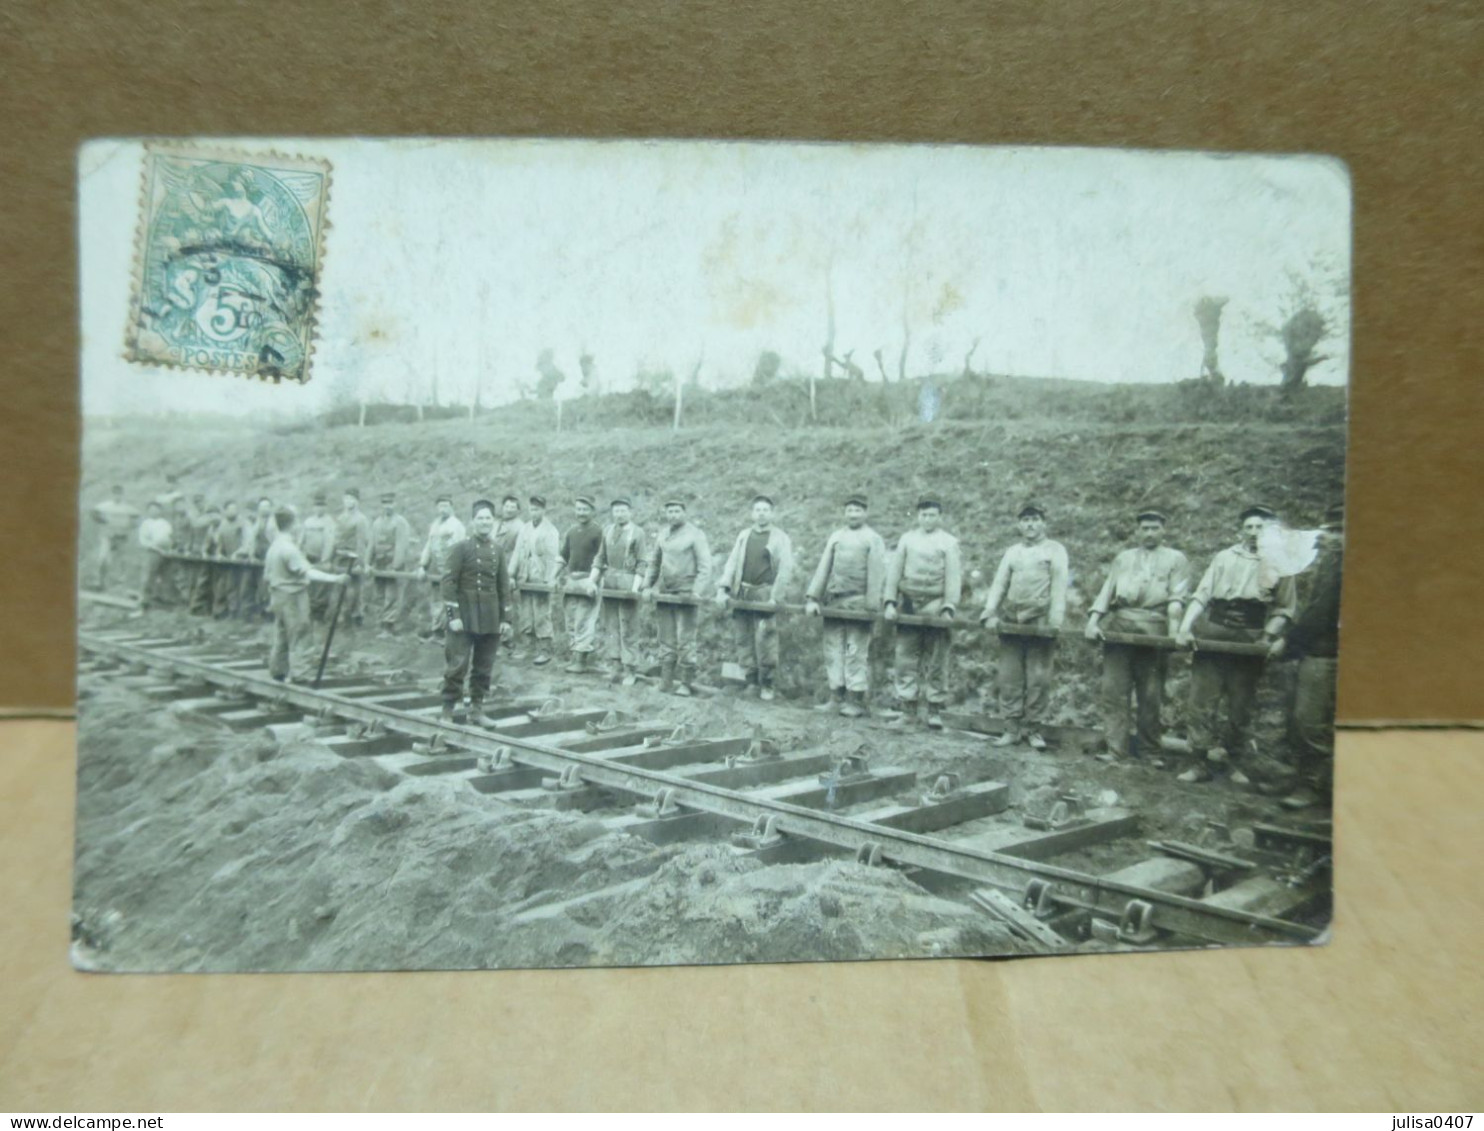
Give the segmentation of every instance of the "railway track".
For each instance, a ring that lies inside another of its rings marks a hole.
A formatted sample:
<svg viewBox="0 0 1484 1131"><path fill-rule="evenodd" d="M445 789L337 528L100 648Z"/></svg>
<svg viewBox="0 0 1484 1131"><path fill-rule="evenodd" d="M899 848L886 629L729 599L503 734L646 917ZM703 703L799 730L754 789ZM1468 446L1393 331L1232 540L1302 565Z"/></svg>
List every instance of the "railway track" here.
<svg viewBox="0 0 1484 1131"><path fill-rule="evenodd" d="M1114 947L1228 944L1300 944L1316 940L1329 910L1328 837L1276 826L1256 824L1239 841L1215 825L1196 842L1142 839L1139 814L1122 808L1087 808L1069 795L1039 813L1017 813L1007 781L964 781L952 773L921 778L912 769L873 765L866 749L842 756L818 749L784 750L761 733L704 736L671 721L549 699L510 697L485 703L494 727L483 729L439 720L439 696L425 685L354 675L332 675L317 689L274 682L261 662L216 645L154 637L138 631L84 631L79 637L81 677L128 675L142 694L244 729L307 725L329 749L346 757L371 757L405 775L456 774L477 790L513 802L590 810L611 829L662 843L717 839L768 864L844 855L869 865L899 869L927 889L957 897L1009 928L1030 951L1056 952L1094 941ZM1067 863L1108 845L1133 862L1100 874Z"/></svg>

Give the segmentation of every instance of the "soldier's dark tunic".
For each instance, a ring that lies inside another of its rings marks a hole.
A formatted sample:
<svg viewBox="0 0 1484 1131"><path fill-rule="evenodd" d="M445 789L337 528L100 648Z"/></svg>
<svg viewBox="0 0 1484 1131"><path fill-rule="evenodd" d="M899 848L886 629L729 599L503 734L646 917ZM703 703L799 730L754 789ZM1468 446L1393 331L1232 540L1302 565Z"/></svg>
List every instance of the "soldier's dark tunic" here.
<svg viewBox="0 0 1484 1131"><path fill-rule="evenodd" d="M444 703L456 703L462 696L467 675L471 703L482 704L489 690L501 623L507 620L508 570L505 556L497 542L476 535L453 546L448 554L441 595L447 607L450 621L455 617L462 622L462 631L448 631L445 638L446 664L442 692Z"/></svg>

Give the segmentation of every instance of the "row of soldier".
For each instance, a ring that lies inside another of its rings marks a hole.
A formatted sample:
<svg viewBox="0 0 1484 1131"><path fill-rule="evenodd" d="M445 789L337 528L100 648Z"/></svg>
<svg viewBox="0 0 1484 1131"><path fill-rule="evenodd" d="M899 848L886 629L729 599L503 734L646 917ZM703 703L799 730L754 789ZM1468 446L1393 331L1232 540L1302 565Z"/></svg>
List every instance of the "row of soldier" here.
<svg viewBox="0 0 1484 1131"><path fill-rule="evenodd" d="M471 511L472 536L455 514L452 496L443 495L419 553L390 492L374 520L361 513L359 493L351 488L332 517L321 494L291 539L320 579L303 579L310 620L326 609L333 570L344 573L346 615L357 624L373 599L384 631L394 630L411 580L430 585L426 635L445 639L447 710L468 690L474 716L480 717L500 639L520 639L537 666L554 657L554 609L565 623L569 673L589 671L600 646L606 651L610 679L631 686L639 676L641 600L648 597L655 607L661 689L688 696L696 676L697 602L712 599L731 613L735 655L747 684L763 699L773 699L779 652L776 614L796 572L791 538L773 522L773 499L756 495L751 516L718 570L704 532L689 520L683 499L664 502L664 526L652 536L633 521L630 499L614 499L602 524L591 496L574 499L575 523L561 533L547 516L544 497L479 502ZM1309 601L1299 610L1294 578L1277 574L1259 551L1258 539L1277 515L1255 505L1241 512L1239 541L1218 553L1197 583L1184 553L1164 544L1168 518L1153 509L1135 515L1138 543L1114 558L1083 629L1089 639L1104 640L1101 696L1107 761L1159 752L1169 651L1127 642L1130 637L1262 645L1255 655L1197 649L1192 663L1188 715L1192 759L1181 780L1205 781L1222 771L1245 784L1256 695L1266 659L1289 652L1301 655L1296 698L1290 705L1290 746L1306 770L1295 800L1324 793L1331 748L1342 513L1333 509ZM949 643L965 589L958 540L942 528L943 505L936 497L918 500L917 521L891 551L868 523L868 499L856 494L843 501L843 524L831 534L806 589L805 613L823 616L824 661L831 699L820 708L858 717L869 713L871 613L896 622L892 708L879 712L897 726L940 728L949 693ZM1056 643L1067 614L1067 550L1047 536L1045 511L1030 503L1016 516L1021 539L1005 553L977 613L981 624L997 633L999 703L1006 727L996 744L1042 748ZM191 532L190 550L210 556L264 559L287 515L262 499L250 521L199 504L194 515L177 500L177 515ZM231 615L234 584L243 610L260 610L272 585L265 568L261 578L242 570L218 570L216 614ZM168 504L156 498L138 532L147 555L145 591L167 562L156 510ZM299 679L308 647L301 642L295 671L279 673ZM448 568L453 550L467 542L459 570ZM868 615L854 620L827 614L844 610Z"/></svg>

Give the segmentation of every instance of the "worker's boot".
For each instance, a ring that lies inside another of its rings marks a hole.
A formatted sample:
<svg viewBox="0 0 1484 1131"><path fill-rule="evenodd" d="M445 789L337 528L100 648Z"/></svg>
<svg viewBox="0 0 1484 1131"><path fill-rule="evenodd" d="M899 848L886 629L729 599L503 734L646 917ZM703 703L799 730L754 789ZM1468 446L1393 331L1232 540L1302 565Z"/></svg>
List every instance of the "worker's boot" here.
<svg viewBox="0 0 1484 1131"><path fill-rule="evenodd" d="M865 716L868 712L865 703L865 692L846 692L839 708L839 714L845 717L857 718Z"/></svg>
<svg viewBox="0 0 1484 1131"><path fill-rule="evenodd" d="M897 717L893 718L888 725L893 729L907 729L915 725L918 712L917 702L913 700L904 700L899 701Z"/></svg>
<svg viewBox="0 0 1484 1131"><path fill-rule="evenodd" d="M565 666L564 671L569 674L585 674L588 669L588 653L584 652L574 652L570 663Z"/></svg>
<svg viewBox="0 0 1484 1131"><path fill-rule="evenodd" d="M690 697L693 693L692 685L694 678L694 665L686 664L677 666L677 680L675 688L675 694L682 697Z"/></svg>
<svg viewBox="0 0 1484 1131"><path fill-rule="evenodd" d="M469 713L466 720L466 725L482 728L490 728L495 725L494 720L485 714L483 702L478 699L471 702Z"/></svg>
<svg viewBox="0 0 1484 1131"><path fill-rule="evenodd" d="M440 721L444 723L452 723L454 720L454 710L455 704L451 701L445 701L442 706L440 717Z"/></svg>
<svg viewBox="0 0 1484 1131"><path fill-rule="evenodd" d="M843 688L835 688L830 690L830 697L826 702L815 705L814 710L824 713L838 712L844 714L844 705L846 701L846 693Z"/></svg>

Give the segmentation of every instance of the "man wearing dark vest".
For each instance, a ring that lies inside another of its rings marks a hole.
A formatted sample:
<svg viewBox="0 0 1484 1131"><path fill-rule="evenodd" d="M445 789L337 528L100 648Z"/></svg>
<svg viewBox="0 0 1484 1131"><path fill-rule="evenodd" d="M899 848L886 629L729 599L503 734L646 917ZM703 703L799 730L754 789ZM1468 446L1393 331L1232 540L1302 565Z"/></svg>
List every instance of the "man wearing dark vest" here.
<svg viewBox="0 0 1484 1131"><path fill-rule="evenodd" d="M577 496L574 505L577 521L563 536L559 551L558 583L563 587L563 609L570 659L564 671L574 674L586 672L596 644L596 632L600 601L599 593L600 575L596 567L602 540L602 528L594 521L595 503L590 496Z"/></svg>
<svg viewBox="0 0 1484 1131"><path fill-rule="evenodd" d="M621 497L610 503L612 521L604 530L596 567L604 589L638 594L648 563L645 533L631 520L632 510L629 499ZM639 601L605 597L601 605L601 622L610 679L625 686L636 684L639 668Z"/></svg>
<svg viewBox="0 0 1484 1131"><path fill-rule="evenodd" d="M769 496L759 494L752 499L752 524L740 533L721 574L716 601L724 609L732 598L741 601L776 605L782 602L793 572L793 552L790 537L772 522L774 503ZM779 661L779 644L775 613L733 609L732 616L735 649L749 689L755 687L763 701L775 698L774 680Z"/></svg>

